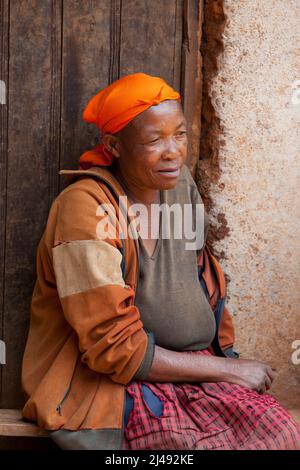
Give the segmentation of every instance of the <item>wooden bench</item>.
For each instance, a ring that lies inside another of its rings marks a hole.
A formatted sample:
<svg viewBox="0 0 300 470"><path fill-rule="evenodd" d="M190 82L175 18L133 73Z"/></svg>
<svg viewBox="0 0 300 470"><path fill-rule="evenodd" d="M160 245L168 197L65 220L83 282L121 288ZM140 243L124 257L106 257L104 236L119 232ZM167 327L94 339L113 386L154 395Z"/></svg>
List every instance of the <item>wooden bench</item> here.
<svg viewBox="0 0 300 470"><path fill-rule="evenodd" d="M21 410L9 409L0 409L0 436L15 437L48 437L48 433L43 429L39 428L36 424L24 420L21 414Z"/></svg>
<svg viewBox="0 0 300 470"><path fill-rule="evenodd" d="M48 433L43 429L39 428L36 424L29 422L25 421L22 417L20 410L10 409L0 409L0 436L13 437L48 437ZM289 411L297 423L300 425L300 409L290 409Z"/></svg>

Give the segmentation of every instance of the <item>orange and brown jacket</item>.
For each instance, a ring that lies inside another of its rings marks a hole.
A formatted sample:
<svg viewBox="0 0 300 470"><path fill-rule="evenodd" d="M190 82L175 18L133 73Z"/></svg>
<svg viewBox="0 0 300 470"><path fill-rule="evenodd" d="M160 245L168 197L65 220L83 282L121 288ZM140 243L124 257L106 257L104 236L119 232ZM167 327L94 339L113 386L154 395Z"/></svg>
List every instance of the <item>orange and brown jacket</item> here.
<svg viewBox="0 0 300 470"><path fill-rule="evenodd" d="M139 311L134 302L138 275L138 243L134 238L117 236L113 238L100 239L97 233L99 205L112 204L117 215L118 235L125 220L119 213L117 196L124 194L118 182L108 170L100 167L94 167L88 170L64 170L59 173L66 175L70 184L60 193L51 206L47 223L37 251L37 277L31 303L30 326L22 366L22 385L27 400L21 414L26 418L36 422L41 427L53 432L62 448L77 448L120 449L123 433L123 422L125 395L125 387L133 378L142 364L150 337L143 327ZM201 251L198 258L199 281L205 290L216 318L217 334L210 348L216 355L227 355L226 351L231 351L234 340L234 331L231 317L225 306L225 279L219 264L206 245Z"/></svg>

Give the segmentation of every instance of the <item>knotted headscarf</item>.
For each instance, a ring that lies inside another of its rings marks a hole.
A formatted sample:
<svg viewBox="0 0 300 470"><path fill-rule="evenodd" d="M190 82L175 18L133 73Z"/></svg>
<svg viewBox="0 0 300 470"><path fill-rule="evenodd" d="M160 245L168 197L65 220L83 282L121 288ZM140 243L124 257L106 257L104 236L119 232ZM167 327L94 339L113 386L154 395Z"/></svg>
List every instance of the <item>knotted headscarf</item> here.
<svg viewBox="0 0 300 470"><path fill-rule="evenodd" d="M180 95L161 78L152 76L142 73L136 73L121 78L100 91L90 100L83 112L83 121L95 124L98 128L102 137L105 133L115 134L123 128L138 115L153 105L156 105L166 100L181 100ZM82 154L79 161L80 168L86 169L92 166L108 166L112 164L114 157L112 153L102 144L101 144Z"/></svg>

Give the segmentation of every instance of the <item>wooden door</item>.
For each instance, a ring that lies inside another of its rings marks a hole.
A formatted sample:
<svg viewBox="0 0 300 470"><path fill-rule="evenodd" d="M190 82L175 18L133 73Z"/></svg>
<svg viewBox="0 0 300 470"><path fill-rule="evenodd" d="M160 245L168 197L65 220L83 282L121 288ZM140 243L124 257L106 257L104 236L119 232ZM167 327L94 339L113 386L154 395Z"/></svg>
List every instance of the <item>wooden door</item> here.
<svg viewBox="0 0 300 470"><path fill-rule="evenodd" d="M0 64L0 79L7 91L5 102L1 101L0 192L0 338L6 344L6 364L0 365L1 379L0 408L22 407L24 402L20 381L21 364L29 323L29 307L35 279L36 250L43 231L51 203L65 185L58 173L59 169L76 168L80 153L97 142L97 130L80 120L82 111L91 96L114 80L124 75L140 71L160 76L182 93L189 131L189 165L193 169L199 157L201 93L201 68L200 49L202 14L202 0L0 0L1 51Z"/></svg>

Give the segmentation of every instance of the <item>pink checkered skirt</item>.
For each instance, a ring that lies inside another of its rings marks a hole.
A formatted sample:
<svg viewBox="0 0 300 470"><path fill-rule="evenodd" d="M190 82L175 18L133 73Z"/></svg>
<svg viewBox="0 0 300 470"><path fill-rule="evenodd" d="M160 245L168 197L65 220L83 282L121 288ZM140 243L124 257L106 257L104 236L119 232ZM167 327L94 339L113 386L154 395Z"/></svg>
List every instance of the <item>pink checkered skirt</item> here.
<svg viewBox="0 0 300 470"><path fill-rule="evenodd" d="M225 450L300 450L300 428L285 409L280 405L276 399L267 393L261 395L254 391L241 386L224 382L212 383L168 383L138 382L133 381L127 385L126 390L133 400L134 404L124 431L123 449L140 450L158 450L162 449L175 450L212 450L216 449ZM162 411L158 413L153 411L144 396L145 388L154 396L160 400ZM202 351L189 351L188 354L199 354L212 355L207 349Z"/></svg>

